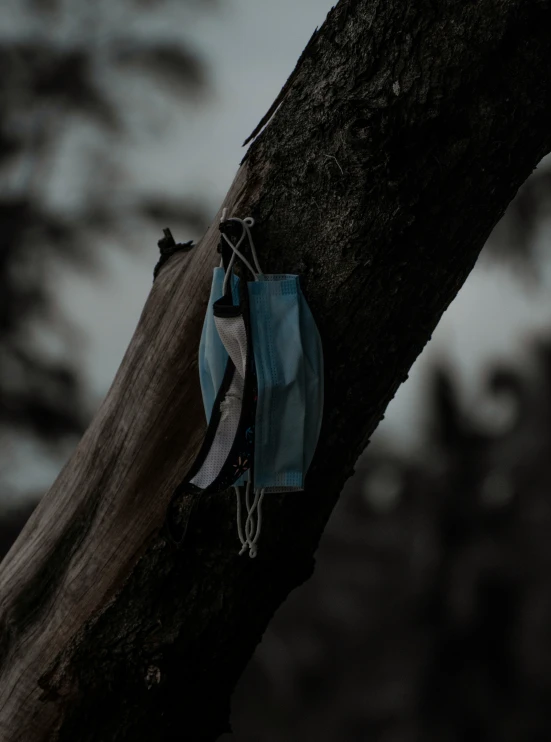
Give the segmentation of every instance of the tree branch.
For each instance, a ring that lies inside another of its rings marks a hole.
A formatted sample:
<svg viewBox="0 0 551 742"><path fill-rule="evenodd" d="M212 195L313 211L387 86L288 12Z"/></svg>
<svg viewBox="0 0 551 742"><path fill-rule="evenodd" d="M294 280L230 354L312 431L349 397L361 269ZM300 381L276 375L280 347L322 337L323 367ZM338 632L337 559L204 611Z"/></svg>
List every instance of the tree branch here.
<svg viewBox="0 0 551 742"><path fill-rule="evenodd" d="M305 494L271 495L266 501L261 550L256 561L238 557L233 495L171 497L198 450L205 429L197 372L197 351L213 265L217 264L217 217L196 250L172 257L153 286L134 336L108 396L74 454L40 504L0 568L0 736L2 740L104 742L112 740L214 740L228 725L230 693L276 608L312 572L315 547L344 482L397 389L474 264L484 242L522 182L551 147L551 9L548 0L446 0L411 3L341 0L313 39L272 120L252 145L223 204L233 214L256 217L255 238L266 272L299 272L322 335L326 359L326 412L321 438ZM168 511L171 529L184 536L179 547L172 542L164 521Z"/></svg>

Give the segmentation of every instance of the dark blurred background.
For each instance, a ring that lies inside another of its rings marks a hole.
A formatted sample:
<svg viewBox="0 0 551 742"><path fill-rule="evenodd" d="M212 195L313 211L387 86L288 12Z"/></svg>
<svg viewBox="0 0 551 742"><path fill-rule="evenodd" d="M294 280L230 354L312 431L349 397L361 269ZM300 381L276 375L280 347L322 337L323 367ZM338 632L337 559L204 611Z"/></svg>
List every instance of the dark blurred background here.
<svg viewBox="0 0 551 742"><path fill-rule="evenodd" d="M322 540L315 577L291 595L275 617L236 691L233 714L234 738L241 741L400 742L547 742L551 737L551 475L551 259L551 166L545 160L519 193L487 245L484 254L391 406L346 488ZM245 0L97 0L21 0L0 7L0 223L0 553L5 552L75 446L113 378L149 290L160 230L169 223L178 239L198 238L215 212L243 155L240 145L272 102L313 30L331 6L325 1L262 3Z"/></svg>

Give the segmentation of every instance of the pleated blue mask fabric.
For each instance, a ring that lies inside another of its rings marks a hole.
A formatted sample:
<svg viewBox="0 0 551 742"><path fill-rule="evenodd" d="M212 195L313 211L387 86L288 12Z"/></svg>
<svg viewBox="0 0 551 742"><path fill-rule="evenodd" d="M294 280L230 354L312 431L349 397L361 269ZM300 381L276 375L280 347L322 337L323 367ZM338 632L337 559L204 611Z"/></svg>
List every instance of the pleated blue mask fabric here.
<svg viewBox="0 0 551 742"><path fill-rule="evenodd" d="M256 416L254 460L254 487L268 493L304 489L304 479L313 457L319 436L323 411L323 353L319 333L309 307L302 292L298 275L261 275L257 281L248 283L252 338L257 378L258 396Z"/></svg>

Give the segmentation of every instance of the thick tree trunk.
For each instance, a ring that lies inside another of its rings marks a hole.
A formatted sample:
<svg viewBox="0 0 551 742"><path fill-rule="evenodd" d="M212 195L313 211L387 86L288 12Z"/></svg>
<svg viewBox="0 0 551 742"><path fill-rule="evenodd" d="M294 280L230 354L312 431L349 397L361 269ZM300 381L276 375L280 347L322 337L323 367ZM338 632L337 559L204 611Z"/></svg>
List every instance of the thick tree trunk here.
<svg viewBox="0 0 551 742"><path fill-rule="evenodd" d="M321 331L326 357L326 410L321 439L305 493L267 496L260 554L256 560L238 557L234 495L171 497L198 450L205 429L197 373L197 349L216 253L218 217L193 253L173 257L154 284L135 334L107 398L76 451L1 565L0 732L1 741L213 740L228 727L230 693L275 610L290 591L312 573L315 547L343 484L400 383L470 271L485 240L518 188L551 146L551 5L544 0L422 0L416 3L342 0L308 45L270 123L250 149L224 203L232 214L256 217L255 236L265 271L303 273L305 291ZM171 527L184 537L177 547L163 524L168 511Z"/></svg>

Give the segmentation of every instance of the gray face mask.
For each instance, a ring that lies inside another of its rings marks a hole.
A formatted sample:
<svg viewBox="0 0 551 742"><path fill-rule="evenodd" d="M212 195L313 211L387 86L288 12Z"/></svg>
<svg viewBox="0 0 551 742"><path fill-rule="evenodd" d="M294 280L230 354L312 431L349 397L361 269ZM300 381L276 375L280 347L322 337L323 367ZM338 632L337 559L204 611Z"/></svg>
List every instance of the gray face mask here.
<svg viewBox="0 0 551 742"><path fill-rule="evenodd" d="M267 492L301 491L318 441L323 411L323 354L319 333L300 287L299 276L287 274L266 275L261 272L250 230L254 223L251 218L226 220L221 226L225 268L215 268L199 351L199 371L205 411L209 425L203 447L185 481L196 491L221 491L232 485L236 489L238 514L238 534L242 545L241 554L248 549L251 557L256 556L262 518L261 514L262 500ZM232 269L236 259L241 261L252 275L241 302L237 300L240 284ZM241 225L241 235L235 245L225 232L231 223ZM241 525L241 484L245 484L246 523ZM249 262L240 249L247 239L255 267Z"/></svg>

